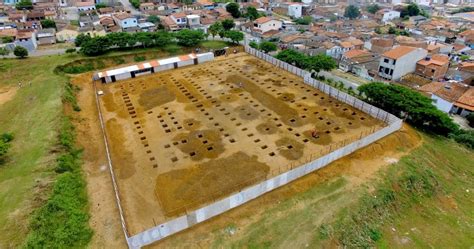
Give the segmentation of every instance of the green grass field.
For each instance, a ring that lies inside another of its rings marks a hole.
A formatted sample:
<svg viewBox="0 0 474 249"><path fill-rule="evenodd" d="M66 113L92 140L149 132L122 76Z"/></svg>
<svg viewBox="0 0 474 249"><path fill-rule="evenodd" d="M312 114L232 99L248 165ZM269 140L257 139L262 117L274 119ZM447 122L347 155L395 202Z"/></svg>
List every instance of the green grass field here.
<svg viewBox="0 0 474 249"><path fill-rule="evenodd" d="M14 247L23 241L27 232L28 217L34 207L40 203L45 196L42 189L48 188L52 168L55 164L54 149L57 143L57 127L62 111L62 105L61 96L63 85L67 78L53 73L54 68L58 65L66 62L71 59L65 56L56 56L52 57L31 58L23 60L0 60L0 87L11 86L17 87L18 82L22 82L24 87L20 88L12 100L0 106L0 132L13 132L15 136L7 163L0 166L0 248Z"/></svg>
<svg viewBox="0 0 474 249"><path fill-rule="evenodd" d="M241 248L247 246L251 248L324 248L344 245L348 248L376 247L383 248L466 248L474 246L474 231L471 227L474 223L474 200L473 196L474 186L474 152L446 139L422 134L425 143L382 173L381 180L366 183L369 188L348 189L347 182L344 177L335 178L323 184L319 184L304 192L274 205L257 220L238 229L232 224L224 229L218 229L212 233L212 248ZM383 201L367 203L366 197L384 199L383 193L392 189L396 200L385 206ZM373 241L360 230L370 228L377 240ZM435 177L429 181L433 184L432 190L424 177ZM229 235L229 229L237 230L236 234ZM413 186L401 184L409 181ZM368 194L367 189L375 189ZM360 243L368 240L368 244Z"/></svg>

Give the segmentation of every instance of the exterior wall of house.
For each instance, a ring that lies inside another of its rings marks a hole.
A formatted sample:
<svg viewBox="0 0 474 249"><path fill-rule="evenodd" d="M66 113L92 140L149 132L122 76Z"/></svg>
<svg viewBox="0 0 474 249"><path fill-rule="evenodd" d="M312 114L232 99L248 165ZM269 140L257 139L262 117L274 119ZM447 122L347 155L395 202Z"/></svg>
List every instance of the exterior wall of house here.
<svg viewBox="0 0 474 249"><path fill-rule="evenodd" d="M138 23L136 18L125 18L127 19L121 20L120 19L119 24L122 28L126 28L137 27L138 25Z"/></svg>
<svg viewBox="0 0 474 249"><path fill-rule="evenodd" d="M262 24L258 24L258 28L260 29L262 33L265 33L272 30L279 30L282 26L282 22L277 20L272 20L267 22L266 22Z"/></svg>
<svg viewBox="0 0 474 249"><path fill-rule="evenodd" d="M389 80L399 80L403 76L407 74L415 71L416 67L416 63L420 60L426 57L427 51L423 49L417 49L395 60L382 56L380 60L379 69L379 76L380 76Z"/></svg>
<svg viewBox="0 0 474 249"><path fill-rule="evenodd" d="M97 9L95 7L95 5L91 5L89 6L84 6L78 7L78 11L82 12L83 11L88 11Z"/></svg>
<svg viewBox="0 0 474 249"><path fill-rule="evenodd" d="M288 15L295 18L300 18L302 15L302 5L291 5L289 6L288 7Z"/></svg>
<svg viewBox="0 0 474 249"><path fill-rule="evenodd" d="M446 64L442 66L434 65L430 65L426 66L418 64L416 66L416 73L422 76L433 80L441 78L447 73L448 69L448 63L446 63Z"/></svg>
<svg viewBox="0 0 474 249"><path fill-rule="evenodd" d="M382 22L388 22L394 19L399 18L400 18L400 12L396 11L389 11L385 13L384 14L382 18Z"/></svg>
<svg viewBox="0 0 474 249"><path fill-rule="evenodd" d="M440 110L447 113L450 113L453 107L453 103L450 102L445 100L438 96L432 93L431 98L433 100L433 104Z"/></svg>

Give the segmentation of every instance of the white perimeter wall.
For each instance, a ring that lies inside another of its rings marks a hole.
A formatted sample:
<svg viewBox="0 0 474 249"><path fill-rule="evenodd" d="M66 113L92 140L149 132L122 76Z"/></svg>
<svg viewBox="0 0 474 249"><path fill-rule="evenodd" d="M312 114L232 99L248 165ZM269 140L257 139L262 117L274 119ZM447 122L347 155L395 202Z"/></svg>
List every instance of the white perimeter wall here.
<svg viewBox="0 0 474 249"><path fill-rule="evenodd" d="M246 52L304 78L304 82L324 92L329 95L358 109L386 123L387 126L354 142L348 144L332 151L329 146L328 153L310 162L255 185L242 190L214 203L196 210L189 212L185 215L156 226L126 239L130 248L138 248L152 243L197 224L245 203L268 192L325 166L332 162L384 137L400 129L402 125L402 120L376 107L370 105L360 100L337 89L311 78L308 72L295 67L249 47L246 47Z"/></svg>

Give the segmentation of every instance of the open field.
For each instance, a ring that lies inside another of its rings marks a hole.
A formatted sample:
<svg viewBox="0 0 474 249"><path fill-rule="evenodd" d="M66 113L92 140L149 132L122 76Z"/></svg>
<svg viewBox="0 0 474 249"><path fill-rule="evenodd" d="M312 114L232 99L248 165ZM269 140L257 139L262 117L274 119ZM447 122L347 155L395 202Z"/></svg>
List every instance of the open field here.
<svg viewBox="0 0 474 249"><path fill-rule="evenodd" d="M106 94L100 98L112 154L112 159L116 172L129 232L133 234L220 198L272 176L276 175L339 146L349 138L357 139L381 127L382 123L349 106L336 101L308 86L299 78L246 54L238 54L209 63L150 75L99 86ZM75 84L86 85L91 83L90 73L74 78Z"/></svg>

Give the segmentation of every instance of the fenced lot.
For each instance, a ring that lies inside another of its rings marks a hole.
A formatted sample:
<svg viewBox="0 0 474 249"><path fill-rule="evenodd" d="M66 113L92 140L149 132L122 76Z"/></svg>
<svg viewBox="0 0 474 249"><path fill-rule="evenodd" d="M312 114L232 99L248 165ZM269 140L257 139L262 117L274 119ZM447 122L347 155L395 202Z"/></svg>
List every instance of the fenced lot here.
<svg viewBox="0 0 474 249"><path fill-rule="evenodd" d="M214 202L240 190L281 174L345 146L383 128L386 124L349 105L336 100L303 82L302 78L247 54L241 53L207 63L126 80L111 84L98 86L105 94L99 98L122 204L129 235L133 235Z"/></svg>

